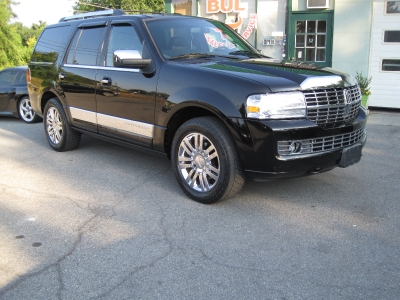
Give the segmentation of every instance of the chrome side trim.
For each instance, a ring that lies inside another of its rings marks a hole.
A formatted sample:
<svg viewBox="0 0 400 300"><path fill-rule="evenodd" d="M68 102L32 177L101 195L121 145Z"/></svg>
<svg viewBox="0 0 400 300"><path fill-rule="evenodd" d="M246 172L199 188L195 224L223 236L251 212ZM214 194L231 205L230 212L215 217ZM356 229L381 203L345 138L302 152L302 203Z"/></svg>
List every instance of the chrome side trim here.
<svg viewBox="0 0 400 300"><path fill-rule="evenodd" d="M111 116L97 113L97 121L98 125L106 127L131 134L141 136L147 138L152 139L154 134L154 125L149 124L130 120Z"/></svg>
<svg viewBox="0 0 400 300"><path fill-rule="evenodd" d="M89 111L76 108L72 107L69 107L70 113L73 119L76 120L84 121L89 123L96 124L97 122L96 117L96 113L94 112Z"/></svg>
<svg viewBox="0 0 400 300"><path fill-rule="evenodd" d="M96 66L80 65L70 64L65 64L62 66L67 67L75 68L86 69L104 70L111 71L130 72L137 73L141 70L138 69L124 68L106 67Z"/></svg>

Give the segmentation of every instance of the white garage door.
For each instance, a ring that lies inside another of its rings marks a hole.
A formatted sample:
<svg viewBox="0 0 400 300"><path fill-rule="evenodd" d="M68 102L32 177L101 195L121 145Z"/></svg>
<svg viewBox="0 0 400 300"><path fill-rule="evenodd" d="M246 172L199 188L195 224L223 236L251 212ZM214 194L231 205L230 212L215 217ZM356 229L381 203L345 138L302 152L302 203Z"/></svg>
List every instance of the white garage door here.
<svg viewBox="0 0 400 300"><path fill-rule="evenodd" d="M371 91L371 95L369 98L369 106L393 108L400 108L400 1L374 0L372 31L371 56L369 71L369 75L372 76Z"/></svg>

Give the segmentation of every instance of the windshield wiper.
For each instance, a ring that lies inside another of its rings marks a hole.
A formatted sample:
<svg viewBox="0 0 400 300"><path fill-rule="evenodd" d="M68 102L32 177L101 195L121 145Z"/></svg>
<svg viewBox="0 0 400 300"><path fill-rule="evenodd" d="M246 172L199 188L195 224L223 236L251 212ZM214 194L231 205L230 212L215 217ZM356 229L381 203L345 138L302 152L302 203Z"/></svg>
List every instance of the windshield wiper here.
<svg viewBox="0 0 400 300"><path fill-rule="evenodd" d="M271 58L260 53L252 52L254 51L244 50L238 50L236 51L231 52L228 54L233 55L240 55L242 54L247 56L249 55L247 54L256 56L258 57Z"/></svg>
<svg viewBox="0 0 400 300"><path fill-rule="evenodd" d="M169 58L169 60L181 59L188 58L201 58L214 57L214 55L205 53L190 53L188 54L183 54L179 55Z"/></svg>
<svg viewBox="0 0 400 300"><path fill-rule="evenodd" d="M191 53L187 54L182 54L168 59L171 60L181 59L190 58L201 58L218 57L222 57L232 59L238 59L238 57L227 55L216 54L202 53Z"/></svg>
<svg viewBox="0 0 400 300"><path fill-rule="evenodd" d="M228 53L232 55L239 54L257 54L253 52L248 50L238 50L236 51L235 51Z"/></svg>

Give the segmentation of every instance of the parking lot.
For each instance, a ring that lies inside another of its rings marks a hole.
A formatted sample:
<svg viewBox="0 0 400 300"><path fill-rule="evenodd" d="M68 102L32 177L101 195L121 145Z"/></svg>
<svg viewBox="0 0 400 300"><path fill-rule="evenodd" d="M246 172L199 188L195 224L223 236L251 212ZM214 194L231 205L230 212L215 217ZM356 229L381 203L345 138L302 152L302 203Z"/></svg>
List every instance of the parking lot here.
<svg viewBox="0 0 400 300"><path fill-rule="evenodd" d="M372 111L367 126L368 138L361 162L351 167L307 177L258 183L248 180L240 193L236 197L214 205L202 205L188 199L178 187L168 160L83 136L80 146L74 151L59 153L50 149L43 131L43 123L30 125L13 118L0 117L0 299L398 299L400 294L400 112Z"/></svg>

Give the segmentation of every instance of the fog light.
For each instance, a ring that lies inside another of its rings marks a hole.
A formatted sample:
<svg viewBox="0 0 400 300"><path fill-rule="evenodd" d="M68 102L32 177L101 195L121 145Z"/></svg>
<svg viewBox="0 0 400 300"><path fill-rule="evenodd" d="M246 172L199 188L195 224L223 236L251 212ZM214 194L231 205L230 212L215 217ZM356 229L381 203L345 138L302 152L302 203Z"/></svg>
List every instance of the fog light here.
<svg viewBox="0 0 400 300"><path fill-rule="evenodd" d="M289 147L290 154L294 154L301 153L302 149L302 143L300 142L292 142L290 146Z"/></svg>

